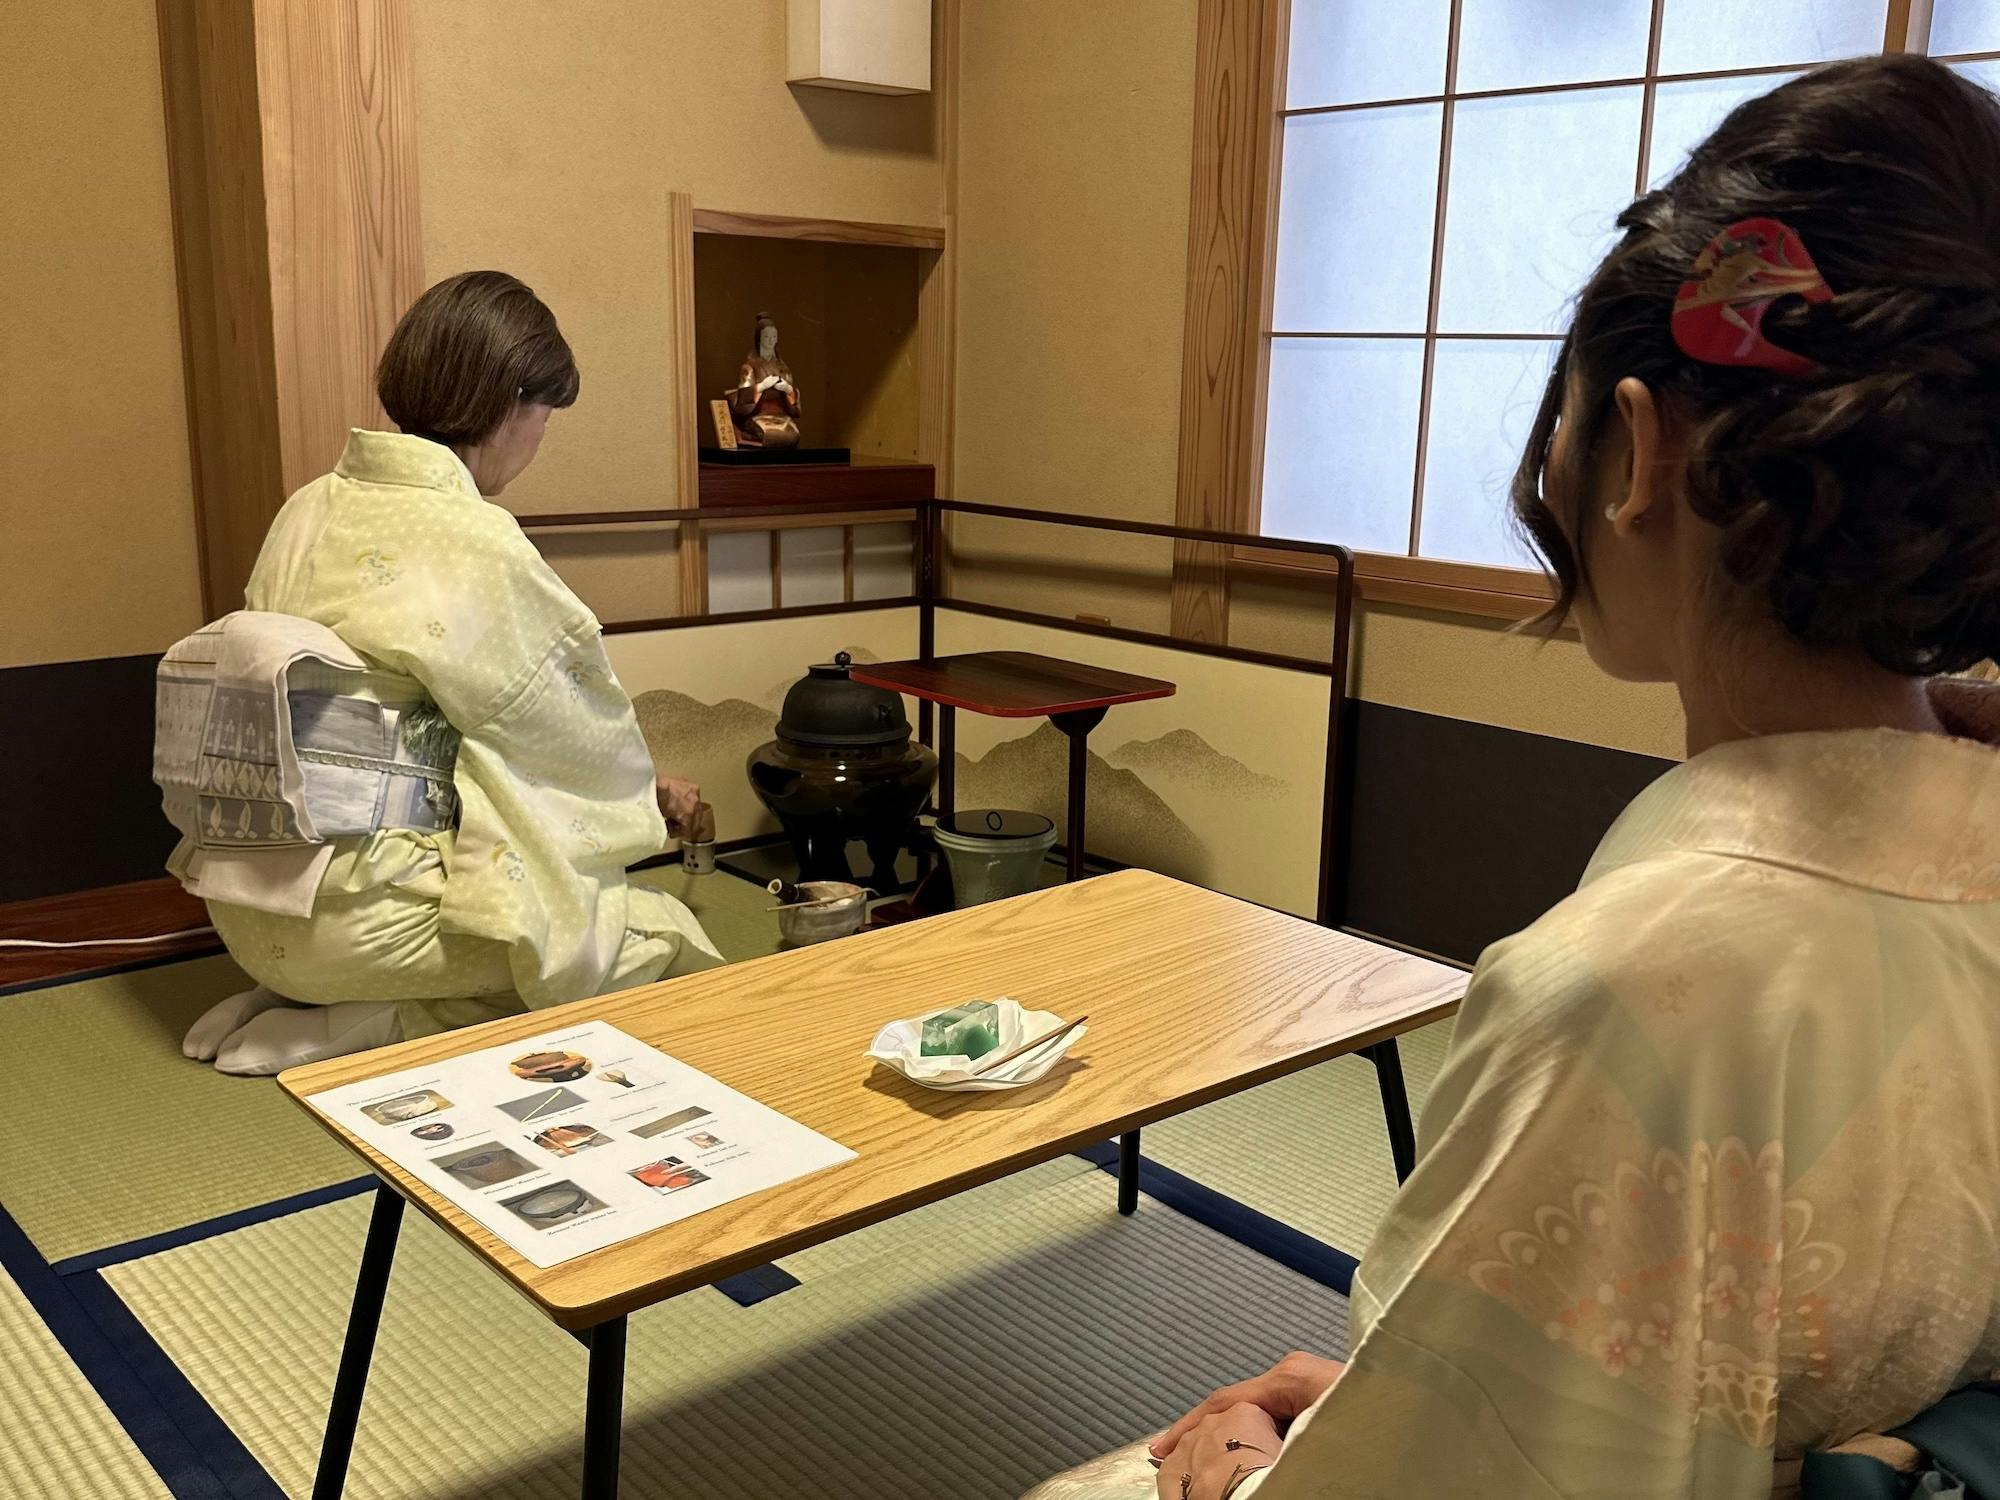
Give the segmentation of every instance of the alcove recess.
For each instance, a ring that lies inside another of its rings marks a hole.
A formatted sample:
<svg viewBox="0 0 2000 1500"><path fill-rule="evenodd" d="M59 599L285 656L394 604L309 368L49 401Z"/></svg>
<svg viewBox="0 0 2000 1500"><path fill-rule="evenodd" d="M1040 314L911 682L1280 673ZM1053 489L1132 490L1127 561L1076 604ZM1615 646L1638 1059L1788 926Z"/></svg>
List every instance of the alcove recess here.
<svg viewBox="0 0 2000 1500"><path fill-rule="evenodd" d="M801 394L802 446L848 448L851 464L698 465L695 490L702 506L925 499L940 492L937 462L949 449L950 302L947 231L927 227L747 214L693 208L686 286L694 348L681 352L692 398L683 419L694 446L713 449L719 443L710 404L734 386L753 340L756 314L769 313L780 329L779 355L790 366ZM857 510L850 513L766 521L749 518L707 521L681 546L684 607L721 614L911 594L912 512Z"/></svg>

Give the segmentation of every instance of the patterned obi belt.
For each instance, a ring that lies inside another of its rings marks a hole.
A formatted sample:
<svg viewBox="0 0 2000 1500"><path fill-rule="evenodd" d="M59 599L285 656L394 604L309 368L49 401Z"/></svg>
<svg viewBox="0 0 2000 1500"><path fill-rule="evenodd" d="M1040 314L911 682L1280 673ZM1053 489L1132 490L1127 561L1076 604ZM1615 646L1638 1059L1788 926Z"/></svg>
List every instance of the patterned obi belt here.
<svg viewBox="0 0 2000 1500"><path fill-rule="evenodd" d="M399 708L362 697L294 687L288 693L292 738L303 773L303 796L312 827L324 838L364 834L389 827L435 831L456 827L459 805L452 777L461 737L429 702Z"/></svg>
<svg viewBox="0 0 2000 1500"><path fill-rule="evenodd" d="M461 738L412 680L373 667L324 626L291 616L241 610L176 643L157 670L154 770L166 813L184 837L169 866L195 894L296 914L307 914L334 840L393 828L437 832L456 827L459 809L452 776Z"/></svg>

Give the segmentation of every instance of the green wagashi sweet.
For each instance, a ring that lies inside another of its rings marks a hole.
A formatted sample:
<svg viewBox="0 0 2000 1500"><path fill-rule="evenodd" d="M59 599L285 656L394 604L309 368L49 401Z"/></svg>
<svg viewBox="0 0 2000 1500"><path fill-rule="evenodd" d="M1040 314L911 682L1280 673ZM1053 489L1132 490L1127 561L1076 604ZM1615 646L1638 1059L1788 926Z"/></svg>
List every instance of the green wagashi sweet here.
<svg viewBox="0 0 2000 1500"><path fill-rule="evenodd" d="M922 1024L922 1039L920 1052L921 1056L963 1056L969 1059L979 1059L999 1045L999 1012L993 1002L981 1000L965 1003L927 1018Z"/></svg>

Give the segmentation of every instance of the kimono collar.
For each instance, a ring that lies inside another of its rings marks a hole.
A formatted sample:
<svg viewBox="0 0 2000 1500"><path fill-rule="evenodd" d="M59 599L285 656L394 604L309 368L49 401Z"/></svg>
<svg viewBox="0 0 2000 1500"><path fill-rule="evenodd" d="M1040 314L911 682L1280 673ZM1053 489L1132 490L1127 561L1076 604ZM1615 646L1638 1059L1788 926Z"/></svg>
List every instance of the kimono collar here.
<svg viewBox="0 0 2000 1500"><path fill-rule="evenodd" d="M1882 729L1766 736L1717 746L1669 772L1638 796L1608 832L1582 878L1585 886L1614 869L1665 851L1701 852L1767 863L1913 899L1958 902L2000 899L2000 740L2000 684L1942 680L1932 686L1932 702L1951 735L1928 735Z"/></svg>
<svg viewBox="0 0 2000 1500"><path fill-rule="evenodd" d="M365 483L409 486L461 493L472 499L482 499L467 467L451 449L430 440L405 434L353 429L334 471L342 477Z"/></svg>

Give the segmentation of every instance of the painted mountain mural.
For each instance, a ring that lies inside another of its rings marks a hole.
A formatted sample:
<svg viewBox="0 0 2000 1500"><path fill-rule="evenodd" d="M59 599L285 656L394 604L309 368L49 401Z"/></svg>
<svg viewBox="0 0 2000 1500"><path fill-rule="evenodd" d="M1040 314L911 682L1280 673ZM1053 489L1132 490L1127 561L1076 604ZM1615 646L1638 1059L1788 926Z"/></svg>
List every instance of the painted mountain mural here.
<svg viewBox="0 0 2000 1500"><path fill-rule="evenodd" d="M716 812L719 836L726 840L777 829L777 825L751 792L745 767L749 754L775 734L776 712L735 697L711 706L673 689L652 689L634 697L634 710L657 769L696 781Z"/></svg>
<svg viewBox="0 0 2000 1500"><path fill-rule="evenodd" d="M1135 772L1157 790L1167 781L1214 794L1266 801L1282 797L1289 789L1288 781L1257 772L1244 763L1216 749L1194 731L1182 727L1151 740L1128 742L1104 757L1111 765Z"/></svg>
<svg viewBox="0 0 2000 1500"><path fill-rule="evenodd" d="M1090 752L1088 764L1088 843L1092 853L1199 882L1214 883L1219 865L1242 847L1274 848L1274 823L1290 826L1300 789L1218 750L1195 731L1180 726L1154 738L1129 740L1107 753ZM744 765L754 749L774 736L779 706L796 677L789 676L754 702L734 696L712 705L670 688L638 693L633 706L658 767L696 780L716 810L720 836L727 839L776 830L776 824L751 793ZM956 805L961 808L995 807L1040 812L1065 830L1069 743L1053 725L1041 720L1031 732L999 740L980 756L958 755ZM961 716L961 744L982 720ZM856 661L878 660L873 653L856 650Z"/></svg>
<svg viewBox="0 0 2000 1500"><path fill-rule="evenodd" d="M1128 863L1193 878L1206 862L1202 841L1167 802L1134 772L1114 765L1093 751L1088 764L1086 842L1092 851ZM959 754L955 801L960 808L995 807L1038 812L1053 819L1060 833L1066 826L1068 741L1053 725L1044 722L1030 734L998 743L977 760Z"/></svg>
<svg viewBox="0 0 2000 1500"><path fill-rule="evenodd" d="M741 699L728 699L717 705L704 704L690 696L671 689L653 689L634 698L634 708L651 752L663 770L692 760L706 762L732 754L739 763L756 747L774 734L776 712Z"/></svg>

